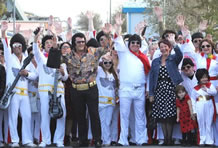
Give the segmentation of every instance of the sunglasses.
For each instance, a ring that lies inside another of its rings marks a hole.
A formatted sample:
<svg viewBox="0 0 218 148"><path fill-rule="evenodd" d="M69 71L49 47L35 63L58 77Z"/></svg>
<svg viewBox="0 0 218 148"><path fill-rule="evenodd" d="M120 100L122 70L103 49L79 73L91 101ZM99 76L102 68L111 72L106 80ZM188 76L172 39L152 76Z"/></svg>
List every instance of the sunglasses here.
<svg viewBox="0 0 218 148"><path fill-rule="evenodd" d="M100 38L100 41L104 41L104 38Z"/></svg>
<svg viewBox="0 0 218 148"><path fill-rule="evenodd" d="M15 43L11 46L14 48L21 48L22 46L23 45L19 43Z"/></svg>
<svg viewBox="0 0 218 148"><path fill-rule="evenodd" d="M209 45L202 45L201 47L202 49L206 47L209 48L212 46L208 44Z"/></svg>
<svg viewBox="0 0 218 148"><path fill-rule="evenodd" d="M189 69L193 66L187 65L189 66L182 66L182 70Z"/></svg>
<svg viewBox="0 0 218 148"><path fill-rule="evenodd" d="M68 46L62 46L62 49L67 49L71 47Z"/></svg>
<svg viewBox="0 0 218 148"><path fill-rule="evenodd" d="M129 43L134 44L140 45L139 44L141 43L138 41L132 41Z"/></svg>
<svg viewBox="0 0 218 148"><path fill-rule="evenodd" d="M106 65L107 64L112 64L112 62L111 61L107 62L107 61L102 62Z"/></svg>
<svg viewBox="0 0 218 148"><path fill-rule="evenodd" d="M84 41L76 41L77 44L84 44L86 42Z"/></svg>
<svg viewBox="0 0 218 148"><path fill-rule="evenodd" d="M164 36L165 39L169 37L169 34L167 34L165 35Z"/></svg>
<svg viewBox="0 0 218 148"><path fill-rule="evenodd" d="M193 40L194 43L199 43L203 40Z"/></svg>

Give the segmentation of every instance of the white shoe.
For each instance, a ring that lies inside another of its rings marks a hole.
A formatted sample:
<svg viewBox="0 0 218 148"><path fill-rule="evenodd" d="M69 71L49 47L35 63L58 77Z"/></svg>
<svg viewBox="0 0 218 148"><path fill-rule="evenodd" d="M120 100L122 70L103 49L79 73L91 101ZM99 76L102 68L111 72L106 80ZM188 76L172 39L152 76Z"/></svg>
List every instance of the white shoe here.
<svg viewBox="0 0 218 148"><path fill-rule="evenodd" d="M28 143L23 146L27 147L37 147L37 145L35 145L35 144L31 142L32 143Z"/></svg>
<svg viewBox="0 0 218 148"><path fill-rule="evenodd" d="M162 140L161 138L158 143L158 145L162 145L164 142L163 138Z"/></svg>
<svg viewBox="0 0 218 148"><path fill-rule="evenodd" d="M56 146L59 147L64 147L63 143L57 143Z"/></svg>
<svg viewBox="0 0 218 148"><path fill-rule="evenodd" d="M15 142L13 143L12 143L8 146L13 147L19 147L19 144Z"/></svg>
<svg viewBox="0 0 218 148"><path fill-rule="evenodd" d="M176 139L174 143L176 145L180 145L182 143L178 140L180 139Z"/></svg>
<svg viewBox="0 0 218 148"><path fill-rule="evenodd" d="M5 146L3 142L0 141L0 147L4 147Z"/></svg>
<svg viewBox="0 0 218 148"><path fill-rule="evenodd" d="M42 142L37 146L40 147L46 147L46 143Z"/></svg>

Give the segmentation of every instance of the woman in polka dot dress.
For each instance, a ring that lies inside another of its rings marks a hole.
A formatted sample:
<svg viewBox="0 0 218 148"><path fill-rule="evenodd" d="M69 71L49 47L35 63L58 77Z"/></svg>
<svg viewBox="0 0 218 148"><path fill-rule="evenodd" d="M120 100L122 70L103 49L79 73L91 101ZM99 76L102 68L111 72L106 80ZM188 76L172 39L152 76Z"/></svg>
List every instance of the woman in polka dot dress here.
<svg viewBox="0 0 218 148"><path fill-rule="evenodd" d="M183 57L182 53L179 48L180 47L176 46L175 39L175 35L170 33L167 40L161 40L158 44L160 49L161 55L161 57L154 59L152 63L149 80L149 99L152 103L153 101L152 117L156 119L161 125L163 131L164 137L164 144L162 145L173 145L172 137L173 127L174 124L176 120L176 103L175 86L182 82L183 80L178 70L178 66L181 61ZM175 53L176 54L170 54L172 49L174 49Z"/></svg>
<svg viewBox="0 0 218 148"><path fill-rule="evenodd" d="M197 124L195 120L196 120L194 115L193 113L192 104L189 95L188 95L186 90L185 90L184 86L180 85L179 84L176 88L176 94L177 100L176 98L177 114L177 122L180 122L180 125L182 133L183 140L182 143L184 145L191 145L192 133L190 132L194 131L195 128L197 128Z"/></svg>

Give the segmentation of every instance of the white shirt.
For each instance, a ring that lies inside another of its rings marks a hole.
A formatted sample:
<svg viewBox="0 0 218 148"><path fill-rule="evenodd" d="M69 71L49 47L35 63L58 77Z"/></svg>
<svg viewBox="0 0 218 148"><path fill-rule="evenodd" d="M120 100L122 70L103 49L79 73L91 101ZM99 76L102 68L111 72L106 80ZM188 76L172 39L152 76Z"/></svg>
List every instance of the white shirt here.
<svg viewBox="0 0 218 148"><path fill-rule="evenodd" d="M120 83L126 83L141 84L145 84L147 80L148 77L145 74L144 70L144 66L140 59L130 52L128 48L125 45L123 41L122 37L118 37L114 40L115 44L114 45L115 49L118 53L119 61L119 65L120 71L119 73Z"/></svg>
<svg viewBox="0 0 218 148"><path fill-rule="evenodd" d="M98 71L96 79L99 95L99 106L101 107L105 107L109 105L113 105L114 107L115 103L115 81L114 77L112 73L108 73L108 72L105 73L101 66L98 66Z"/></svg>

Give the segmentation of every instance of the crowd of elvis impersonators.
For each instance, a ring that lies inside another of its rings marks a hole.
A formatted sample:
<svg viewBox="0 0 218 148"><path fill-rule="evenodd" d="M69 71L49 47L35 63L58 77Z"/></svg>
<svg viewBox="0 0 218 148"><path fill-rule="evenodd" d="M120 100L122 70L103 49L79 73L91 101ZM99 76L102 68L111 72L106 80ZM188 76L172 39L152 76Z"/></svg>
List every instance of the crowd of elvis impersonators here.
<svg viewBox="0 0 218 148"><path fill-rule="evenodd" d="M47 30L38 27L31 35L33 42L28 44L21 32L17 31L9 41L6 36L8 25L7 21L2 21L1 26L0 79L0 147L8 146L13 147L25 146L30 147L39 147L54 146L61 147L75 145L84 147L93 146L97 147L108 146L148 145L153 144L168 146L181 144L182 145L218 146L218 99L218 45L213 43L211 36L204 33L205 22L200 23L198 32L191 33L185 25L185 17L179 14L174 22L181 28L177 33L172 30L163 30L162 15L162 9L156 6L154 10L159 22L160 40L145 39L146 21L141 22L135 26L135 34L121 35L123 20L120 14L115 15L115 25L105 24L101 31L95 32L93 25L93 13L87 11L86 15L89 21L89 28L88 33L79 33L72 34L72 20L68 18L68 30L65 34L59 27L50 15Z"/></svg>

